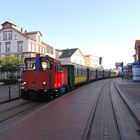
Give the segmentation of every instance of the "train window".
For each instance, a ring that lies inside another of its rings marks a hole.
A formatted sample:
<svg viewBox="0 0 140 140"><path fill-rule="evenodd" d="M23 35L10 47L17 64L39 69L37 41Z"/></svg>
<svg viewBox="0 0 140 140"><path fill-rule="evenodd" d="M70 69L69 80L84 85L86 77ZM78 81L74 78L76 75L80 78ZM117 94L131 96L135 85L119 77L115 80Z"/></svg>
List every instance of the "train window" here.
<svg viewBox="0 0 140 140"><path fill-rule="evenodd" d="M56 71L62 71L62 68L61 63L56 63L56 66L55 64Z"/></svg>
<svg viewBox="0 0 140 140"><path fill-rule="evenodd" d="M81 69L79 69L79 76L82 76L83 74L83 70Z"/></svg>
<svg viewBox="0 0 140 140"><path fill-rule="evenodd" d="M41 66L43 70L47 70L47 62L41 62Z"/></svg>
<svg viewBox="0 0 140 140"><path fill-rule="evenodd" d="M88 75L87 74L86 68L84 71L84 76Z"/></svg>
<svg viewBox="0 0 140 140"><path fill-rule="evenodd" d="M80 74L80 69L77 69L77 76L81 75Z"/></svg>
<svg viewBox="0 0 140 140"><path fill-rule="evenodd" d="M35 70L36 69L35 60L34 58L29 58L25 59L25 69L28 70Z"/></svg>
<svg viewBox="0 0 140 140"><path fill-rule="evenodd" d="M77 76L77 68L75 68L74 71L74 75Z"/></svg>
<svg viewBox="0 0 140 140"><path fill-rule="evenodd" d="M49 62L41 62L42 71L43 70L51 69L51 63Z"/></svg>
<svg viewBox="0 0 140 140"><path fill-rule="evenodd" d="M42 58L41 61L41 66L42 70L47 70L52 68L52 65L50 61L45 58Z"/></svg>

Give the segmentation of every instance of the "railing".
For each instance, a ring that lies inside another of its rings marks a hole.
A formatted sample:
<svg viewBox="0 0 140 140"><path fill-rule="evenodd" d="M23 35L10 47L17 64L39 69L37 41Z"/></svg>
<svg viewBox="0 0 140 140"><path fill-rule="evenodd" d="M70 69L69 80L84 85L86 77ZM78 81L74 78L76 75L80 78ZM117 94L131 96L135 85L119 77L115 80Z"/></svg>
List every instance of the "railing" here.
<svg viewBox="0 0 140 140"><path fill-rule="evenodd" d="M21 95L20 84L15 84L17 85L0 85L0 103L7 101L9 101L20 97Z"/></svg>

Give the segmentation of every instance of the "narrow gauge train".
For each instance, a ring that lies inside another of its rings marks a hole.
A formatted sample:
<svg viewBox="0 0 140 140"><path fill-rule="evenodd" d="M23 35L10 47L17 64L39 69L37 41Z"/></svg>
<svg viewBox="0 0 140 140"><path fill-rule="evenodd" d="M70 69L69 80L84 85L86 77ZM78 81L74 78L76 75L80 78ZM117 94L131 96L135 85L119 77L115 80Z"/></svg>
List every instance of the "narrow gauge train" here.
<svg viewBox="0 0 140 140"><path fill-rule="evenodd" d="M110 71L106 70L99 70L81 65L52 58L53 57L48 56L42 57L38 54L37 53L36 57L30 58L25 58L25 69L23 72L23 82L21 86L21 95L22 99L26 100L47 99L53 96L60 95L64 93L69 90L70 90L79 85L88 83L95 80L99 80L105 78L109 78L111 74Z"/></svg>

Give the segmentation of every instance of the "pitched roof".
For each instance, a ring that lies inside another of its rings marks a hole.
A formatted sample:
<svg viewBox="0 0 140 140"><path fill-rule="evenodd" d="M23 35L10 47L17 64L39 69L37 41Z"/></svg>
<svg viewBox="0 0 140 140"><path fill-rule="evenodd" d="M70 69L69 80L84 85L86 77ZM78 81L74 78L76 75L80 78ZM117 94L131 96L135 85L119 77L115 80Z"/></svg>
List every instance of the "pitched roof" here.
<svg viewBox="0 0 140 140"><path fill-rule="evenodd" d="M58 58L68 58L72 56L78 48L74 48L72 49L60 50L63 52L61 56Z"/></svg>
<svg viewBox="0 0 140 140"><path fill-rule="evenodd" d="M31 32L27 32L23 33L26 35L33 34L37 34L39 32L42 37L42 35L40 31L33 31Z"/></svg>
<svg viewBox="0 0 140 140"><path fill-rule="evenodd" d="M10 22L7 21L5 22L2 24L1 23L2 26L6 24L10 24L16 26L16 25Z"/></svg>

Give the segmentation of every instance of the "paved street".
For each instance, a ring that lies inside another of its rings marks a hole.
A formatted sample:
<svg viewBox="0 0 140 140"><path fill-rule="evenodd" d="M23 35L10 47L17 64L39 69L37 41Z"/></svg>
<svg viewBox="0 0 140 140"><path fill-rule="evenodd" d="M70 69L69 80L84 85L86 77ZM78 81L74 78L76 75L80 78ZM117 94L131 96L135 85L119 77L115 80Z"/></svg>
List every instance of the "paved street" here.
<svg viewBox="0 0 140 140"><path fill-rule="evenodd" d="M41 108L32 113L29 112L27 116L22 118L22 114L18 116L13 119L9 119L8 125L0 130L0 139L5 140L15 139L20 140L32 139L37 140L80 140L82 136L88 121L89 116L93 107L95 106L96 98L101 91L101 96L99 100L99 105L96 110L93 122L94 124L92 128L91 135L91 139L99 140L102 139L108 140L112 139L117 140L122 139L118 136L119 134L119 130L120 128L123 134L125 140L126 139L131 137L131 140L138 139L138 135L136 131L139 129L138 123L132 120L134 115L131 116L129 110L124 106L123 99L121 102L119 95L117 95L113 87L113 82L111 85L111 95L113 99L112 102L114 102L115 108L117 111L117 115L119 122L120 127L118 130L114 116L113 108L112 106L109 87L110 80L102 80L91 83L74 90L63 96L52 101L45 105ZM129 80L118 78L116 80L118 86L125 96L139 109L140 99L140 93L139 95L140 87L140 83L134 83ZM111 81L115 81L112 78ZM133 136L137 136L134 139Z"/></svg>

